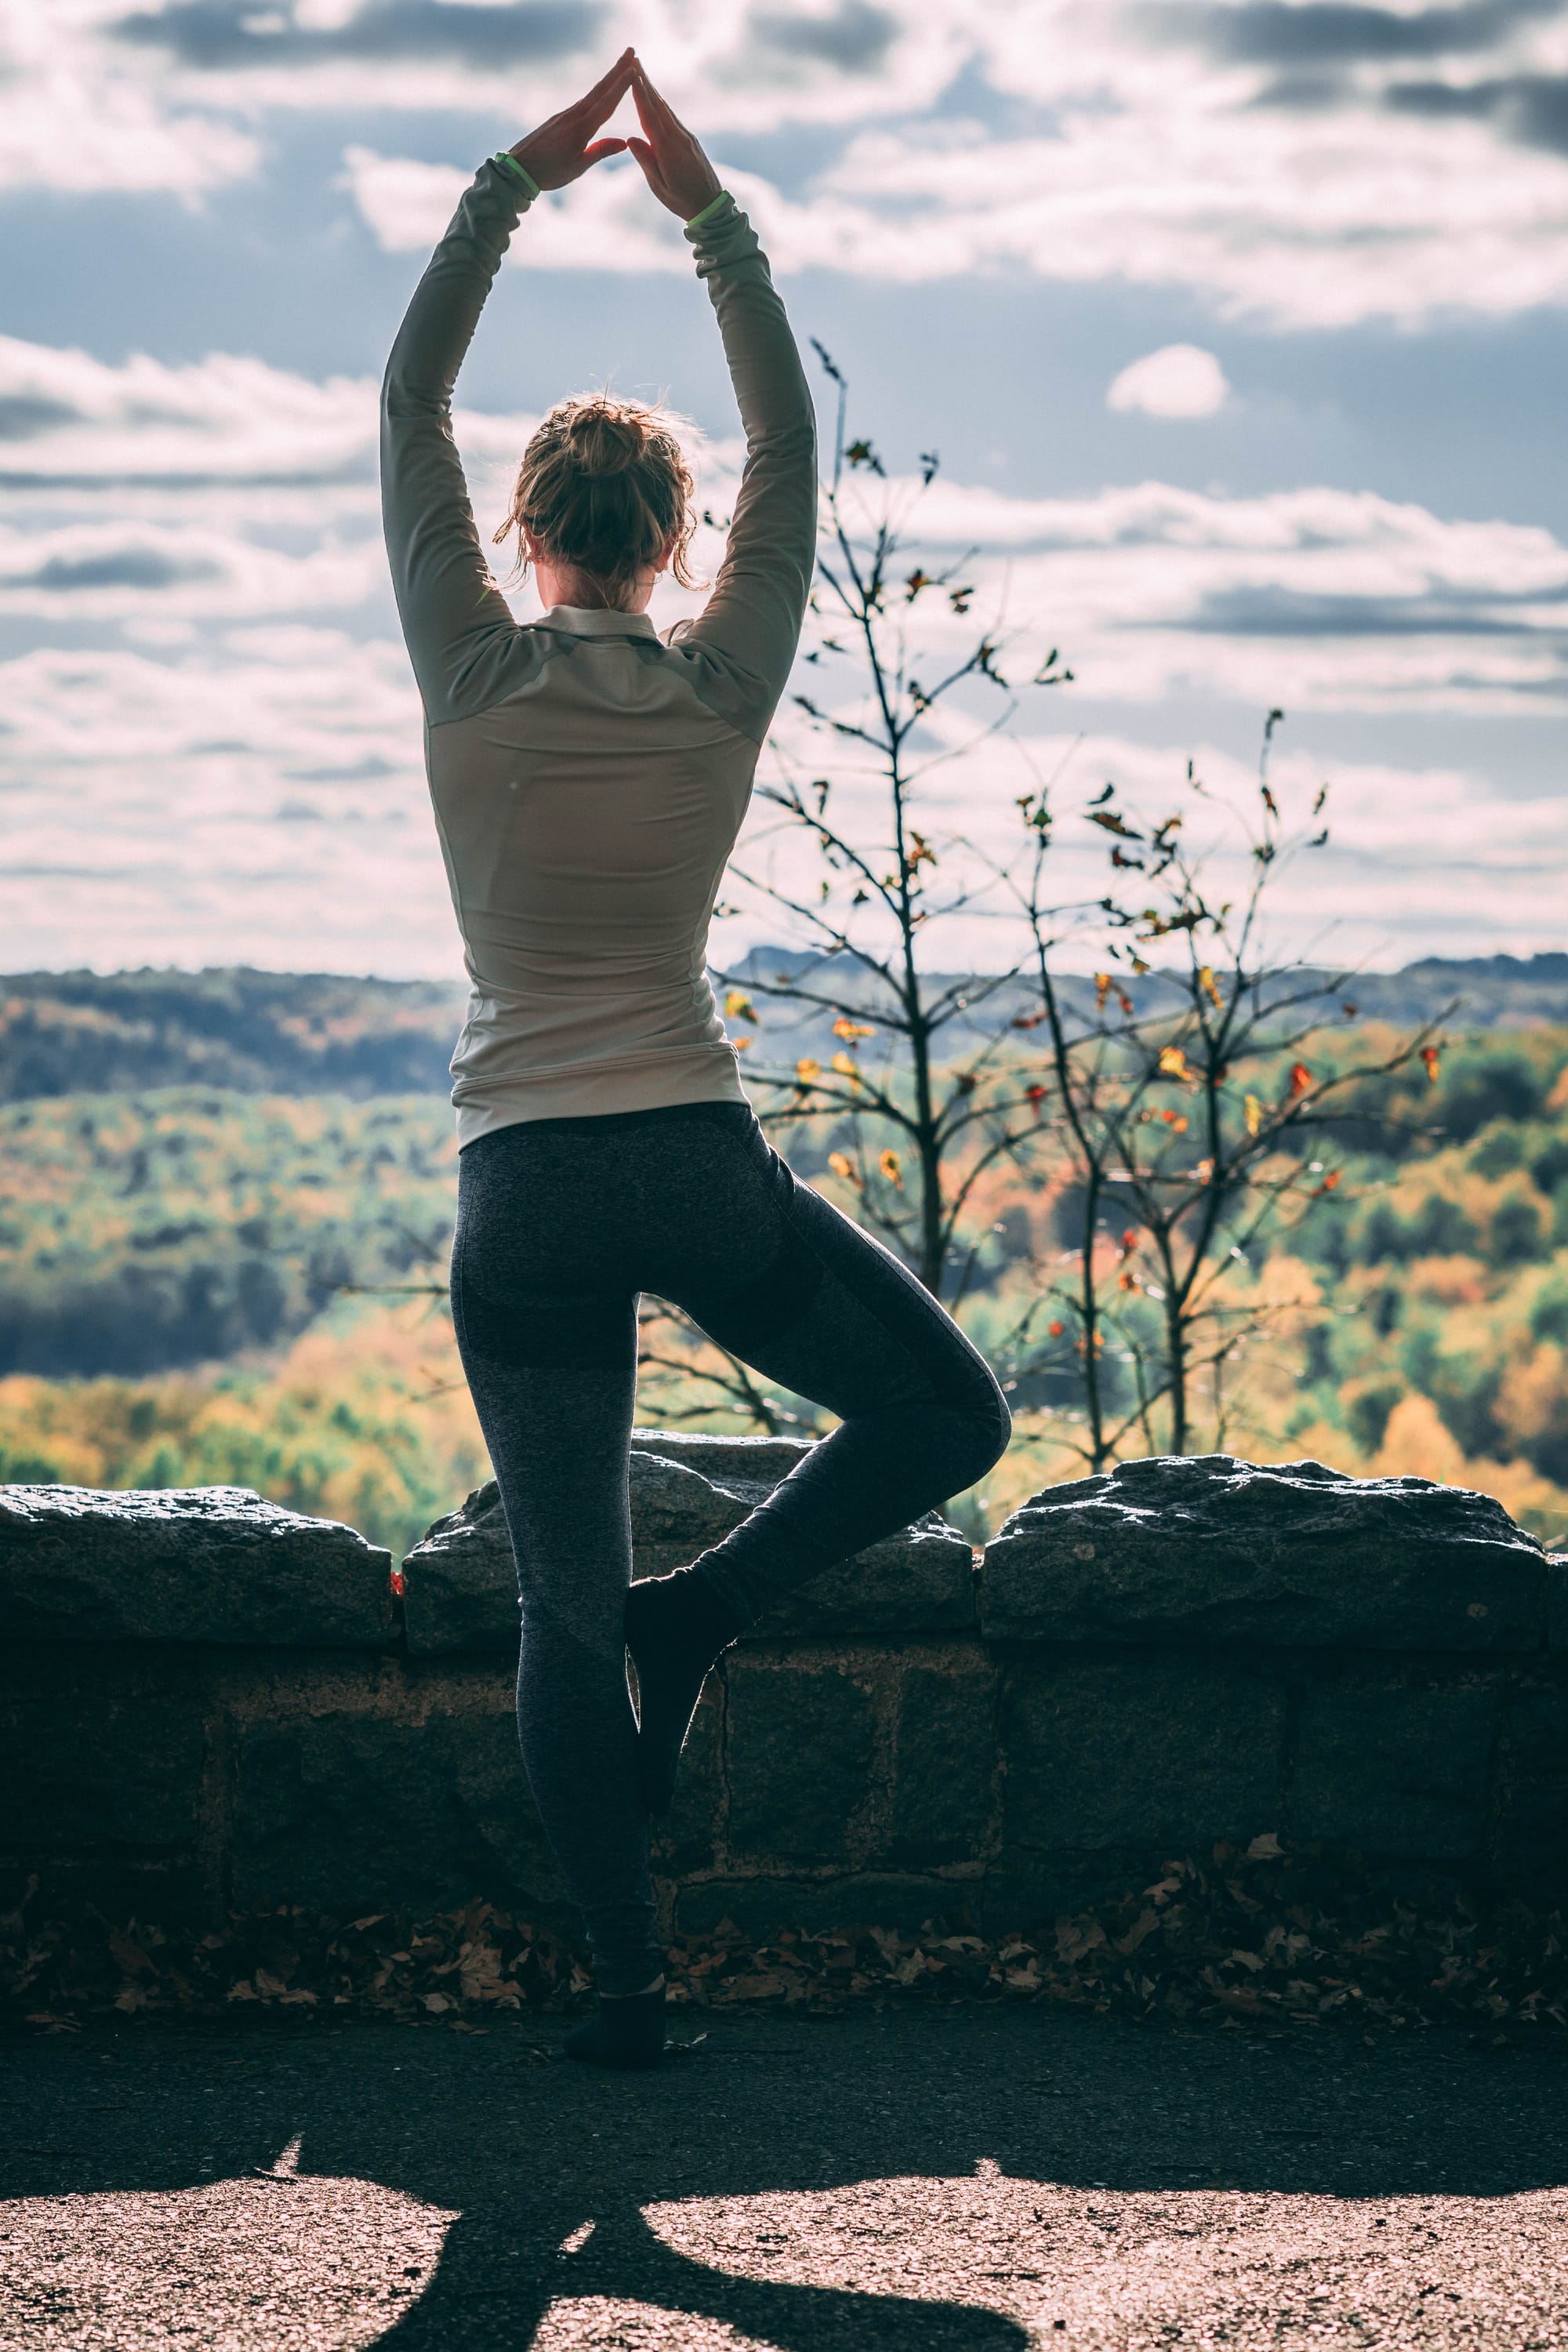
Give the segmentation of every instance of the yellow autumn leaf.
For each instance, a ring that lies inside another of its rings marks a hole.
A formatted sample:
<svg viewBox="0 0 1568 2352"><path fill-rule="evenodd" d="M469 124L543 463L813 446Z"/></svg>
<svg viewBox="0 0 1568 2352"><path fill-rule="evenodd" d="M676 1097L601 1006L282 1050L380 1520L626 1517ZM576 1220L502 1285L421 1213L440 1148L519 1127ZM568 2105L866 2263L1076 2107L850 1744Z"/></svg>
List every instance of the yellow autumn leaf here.
<svg viewBox="0 0 1568 2352"><path fill-rule="evenodd" d="M1093 976L1097 998L1097 1010L1103 1010L1111 987L1111 976L1109 972L1098 971Z"/></svg>
<svg viewBox="0 0 1568 2352"><path fill-rule="evenodd" d="M882 1176L901 1191L902 1185L900 1157L896 1151L889 1149L883 1150L879 1156L879 1166Z"/></svg>
<svg viewBox="0 0 1568 2352"><path fill-rule="evenodd" d="M1158 1066L1161 1075L1184 1079L1191 1075L1184 1050L1174 1045L1168 1045L1160 1051Z"/></svg>
<svg viewBox="0 0 1568 2352"><path fill-rule="evenodd" d="M821 1065L816 1058L805 1056L796 1060L795 1074L798 1084L808 1087L820 1076Z"/></svg>
<svg viewBox="0 0 1568 2352"><path fill-rule="evenodd" d="M1255 1137L1259 1133L1263 1120L1263 1108L1257 1095L1249 1093L1245 1097L1245 1121L1249 1136Z"/></svg>
<svg viewBox="0 0 1568 2352"><path fill-rule="evenodd" d="M1223 997L1212 968L1205 964L1200 967L1196 976L1198 987L1207 994L1216 1010L1223 1010Z"/></svg>
<svg viewBox="0 0 1568 2352"><path fill-rule="evenodd" d="M724 1002L724 1011L726 1018L742 1018L755 1023L758 1018L748 995L742 990L731 990L727 992Z"/></svg>
<svg viewBox="0 0 1568 2352"><path fill-rule="evenodd" d="M856 1083L859 1083L860 1074L853 1058L849 1054L841 1051L833 1056L831 1066L834 1071L847 1077Z"/></svg>
<svg viewBox="0 0 1568 2352"><path fill-rule="evenodd" d="M841 1039L847 1040L873 1036L876 1033L872 1025L856 1022L846 1016L841 1016L833 1024L833 1034Z"/></svg>
<svg viewBox="0 0 1568 2352"><path fill-rule="evenodd" d="M853 1165L847 1155L840 1151L829 1153L828 1165L831 1171L842 1180L852 1182L855 1179Z"/></svg>
<svg viewBox="0 0 1568 2352"><path fill-rule="evenodd" d="M731 1040L733 1050L738 1054L748 1050L753 1040L749 1036L742 1035Z"/></svg>

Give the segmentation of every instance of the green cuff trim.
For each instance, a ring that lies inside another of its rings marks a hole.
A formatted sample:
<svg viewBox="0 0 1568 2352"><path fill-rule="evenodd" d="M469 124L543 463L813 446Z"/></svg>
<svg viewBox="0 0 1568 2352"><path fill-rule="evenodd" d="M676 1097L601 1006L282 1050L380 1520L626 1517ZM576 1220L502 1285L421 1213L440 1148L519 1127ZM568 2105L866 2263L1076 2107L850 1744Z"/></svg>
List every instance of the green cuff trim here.
<svg viewBox="0 0 1568 2352"><path fill-rule="evenodd" d="M708 220L721 205L731 201L728 191L722 190L695 215L687 221L684 226L689 230L699 226Z"/></svg>
<svg viewBox="0 0 1568 2352"><path fill-rule="evenodd" d="M537 198L542 192L532 176L510 151L498 151L491 160L499 166L508 169L521 180L530 199Z"/></svg>

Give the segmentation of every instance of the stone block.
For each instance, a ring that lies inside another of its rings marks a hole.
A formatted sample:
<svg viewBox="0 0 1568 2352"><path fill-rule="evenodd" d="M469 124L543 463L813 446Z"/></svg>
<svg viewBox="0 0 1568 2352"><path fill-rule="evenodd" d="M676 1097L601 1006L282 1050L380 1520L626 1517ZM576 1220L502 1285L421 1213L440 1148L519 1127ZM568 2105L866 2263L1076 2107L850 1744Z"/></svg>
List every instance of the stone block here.
<svg viewBox="0 0 1568 2352"><path fill-rule="evenodd" d="M1547 1647L1553 1652L1568 1651L1568 1554L1552 1554L1547 1559Z"/></svg>
<svg viewBox="0 0 1568 2352"><path fill-rule="evenodd" d="M1302 1697L1286 1824L1292 1834L1376 1855L1407 1857L1439 1863L1468 1861L1480 1853L1486 1832L1489 1772L1497 1717L1496 1695L1489 1689L1393 1687L1335 1679L1310 1688Z"/></svg>
<svg viewBox="0 0 1568 2352"><path fill-rule="evenodd" d="M198 1853L204 1827L207 1731L200 1680L183 1675L165 1681L123 1662L84 1654L12 1653L11 1670L18 1678L0 1695L0 1748L5 1790L0 1853L55 1864L90 1862L113 1865Z"/></svg>
<svg viewBox="0 0 1568 2352"><path fill-rule="evenodd" d="M1493 1653L1540 1650L1547 1633L1545 1552L1491 1497L1413 1477L1358 1481L1310 1461L1264 1467L1220 1455L1131 1461L1109 1473L1046 1489L1011 1517L986 1551L981 1582L980 1622L987 1636L1033 1641L1332 1647Z"/></svg>
<svg viewBox="0 0 1568 2352"><path fill-rule="evenodd" d="M710 1437L636 1431L628 1469L634 1576L666 1574L719 1541L755 1508L811 1447L804 1441ZM974 1621L973 1557L967 1541L933 1514L820 1576L758 1625L754 1636L965 1631ZM494 1481L471 1493L458 1511L437 1522L403 1561L405 1620L413 1654L517 1650L518 1623L515 1567Z"/></svg>
<svg viewBox="0 0 1568 2352"><path fill-rule="evenodd" d="M496 1484L492 1479L468 1495L458 1509L436 1522L402 1562L404 1622L408 1653L416 1656L458 1653L493 1653L516 1658L520 1636L519 1603L515 1563Z"/></svg>
<svg viewBox="0 0 1568 2352"><path fill-rule="evenodd" d="M1037 1853L1122 1848L1158 1859L1195 1852L1221 1838L1245 1838L1280 1826L1280 1769L1288 1706L1284 1689L1254 1674L1184 1659L1137 1659L1047 1664L1025 1657L1012 1664L1003 1684L1002 1743L1005 1760L1005 1834L1007 1845Z"/></svg>
<svg viewBox="0 0 1568 2352"><path fill-rule="evenodd" d="M258 1907L286 1900L333 1909L438 1908L479 1895L548 1923L566 1915L565 1891L542 1834L522 1770L510 1693L498 1680L482 1705L432 1704L416 1714L369 1714L342 1709L258 1723L237 1743L233 1826L233 1894L237 1905Z"/></svg>
<svg viewBox="0 0 1568 2352"><path fill-rule="evenodd" d="M978 1919L981 1887L976 1880L861 1873L820 1879L759 1876L705 1879L678 1891L673 1921L679 1933L707 1935L727 1920L749 1939L763 1941L788 1927L813 1934L843 1927L881 1927L910 1935L934 1920L952 1928Z"/></svg>
<svg viewBox="0 0 1568 2352"><path fill-rule="evenodd" d="M1093 1853L1064 1853L1048 1856L1005 1849L996 1864L986 1872L981 1895L980 1918L983 1934L994 1938L1018 1932L1037 1938L1042 1930L1048 1938L1053 1922L1099 1906L1112 1905L1152 1882L1149 1852L1114 1847Z"/></svg>
<svg viewBox="0 0 1568 2352"><path fill-rule="evenodd" d="M995 1674L987 1668L906 1665L898 1692L889 1859L917 1866L980 1861L993 1841L998 1807Z"/></svg>
<svg viewBox="0 0 1568 2352"><path fill-rule="evenodd" d="M962 1633L973 1629L976 1603L973 1549L968 1541L934 1514L826 1571L762 1619L747 1639Z"/></svg>
<svg viewBox="0 0 1568 2352"><path fill-rule="evenodd" d="M873 1695L863 1679L843 1665L753 1654L734 1654L727 1663L728 1706L727 1772L729 1793L727 1840L730 1853L763 1857L780 1864L831 1864L850 1858L856 1828L868 1802L877 1747Z"/></svg>
<svg viewBox="0 0 1568 2352"><path fill-rule="evenodd" d="M114 1493L58 1485L0 1487L0 1631L13 1640L385 1648L395 1638L390 1555L344 1526L292 1513L235 1486Z"/></svg>
<svg viewBox="0 0 1568 2352"><path fill-rule="evenodd" d="M1494 1860L1500 1876L1513 1893L1542 1905L1556 1907L1568 1893L1568 1688L1545 1686L1518 1690L1508 1702Z"/></svg>

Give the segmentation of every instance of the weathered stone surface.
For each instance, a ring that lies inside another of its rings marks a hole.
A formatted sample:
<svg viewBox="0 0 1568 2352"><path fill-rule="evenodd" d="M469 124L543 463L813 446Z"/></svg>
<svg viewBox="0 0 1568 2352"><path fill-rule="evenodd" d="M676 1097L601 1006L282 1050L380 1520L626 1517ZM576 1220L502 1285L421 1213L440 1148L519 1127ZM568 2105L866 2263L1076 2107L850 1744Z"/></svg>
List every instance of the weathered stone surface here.
<svg viewBox="0 0 1568 2352"><path fill-rule="evenodd" d="M1007 1770L1004 1814L1006 1843L1036 1853L1120 1847L1146 1853L1152 1863L1222 1838L1249 1837L1281 1824L1280 1766L1287 1710L1284 1690L1260 1676L1193 1661L1139 1658L1092 1663L1018 1661L1005 1678L1002 1719Z"/></svg>
<svg viewBox="0 0 1568 2352"><path fill-rule="evenodd" d="M628 1475L635 1576L666 1574L719 1541L747 1516L811 1448L806 1443L784 1439L714 1437L639 1430L634 1435ZM968 1543L934 1514L824 1574L758 1625L755 1635L959 1631L973 1623L973 1558ZM494 1481L470 1494L460 1509L435 1525L404 1561L405 1611L409 1647L416 1654L516 1648L518 1631L515 1568Z"/></svg>
<svg viewBox="0 0 1568 2352"><path fill-rule="evenodd" d="M413 1655L494 1652L515 1654L519 1639L519 1607L515 1566L496 1484L493 1480L470 1492L458 1510L437 1521L402 1563L403 1609L407 1648Z"/></svg>
<svg viewBox="0 0 1568 2352"><path fill-rule="evenodd" d="M0 1631L12 1639L374 1648L387 1646L395 1636L390 1555L345 1526L289 1512L237 1486L115 1493L59 1485L0 1486Z"/></svg>
<svg viewBox="0 0 1568 2352"><path fill-rule="evenodd" d="M173 1687L135 1658L109 1662L80 1650L56 1654L23 1677L12 1654L13 1681L0 1693L0 1752L4 1757L5 1803L0 1817L0 1851L25 1860L132 1862L195 1853L201 1841L206 1774L206 1729L201 1685L180 1676Z"/></svg>
<svg viewBox="0 0 1568 2352"><path fill-rule="evenodd" d="M679 1932L707 1934L728 1920L747 1937L760 1940L783 1928L800 1928L809 1933L866 1926L912 1933L933 1920L953 1927L973 1923L978 1916L981 1889L974 1879L851 1873L816 1879L797 1877L726 1877L700 1881L678 1891L673 1910L673 1924Z"/></svg>
<svg viewBox="0 0 1568 2352"><path fill-rule="evenodd" d="M1553 1651L1568 1650L1568 1554L1553 1554L1547 1559L1547 1646Z"/></svg>
<svg viewBox="0 0 1568 2352"><path fill-rule="evenodd" d="M1335 1680L1307 1690L1301 1703L1287 1821L1292 1833L1368 1853L1439 1862L1465 1862L1479 1853L1485 1833L1489 1762L1496 1725L1496 1698L1490 1690L1471 1688L1395 1688Z"/></svg>
<svg viewBox="0 0 1568 2352"><path fill-rule="evenodd" d="M908 1665L900 1677L897 1702L890 1860L917 1866L981 1860L992 1840L998 1809L998 1761L995 1674L981 1661L956 1667Z"/></svg>
<svg viewBox="0 0 1568 2352"><path fill-rule="evenodd" d="M727 1664L728 1701L727 1776L729 1784L728 1844L731 1854L766 1854L786 1864L841 1863L850 1857L858 1819L867 1807L877 1743L873 1697L864 1680L846 1665L751 1655L733 1655Z"/></svg>
<svg viewBox="0 0 1568 2352"><path fill-rule="evenodd" d="M984 1554L980 1621L987 1635L1031 1640L1505 1652L1537 1650L1545 1643L1546 1566L1544 1551L1489 1497L1413 1477L1359 1481L1310 1461L1267 1467L1220 1455L1127 1462L1112 1473L1047 1488L1013 1516Z"/></svg>
<svg viewBox="0 0 1568 2352"><path fill-rule="evenodd" d="M1568 1887L1568 1688L1546 1686L1517 1691L1508 1707L1502 1796L1496 1835L1496 1858L1500 1874L1511 1889L1539 1902L1559 1904Z"/></svg>
<svg viewBox="0 0 1568 2352"><path fill-rule="evenodd" d="M437 1907L468 1899L477 1891L546 1922L567 1916L565 1891L543 1837L521 1768L510 1695L499 1681L484 1705L432 1703L416 1721L342 1709L256 1724L240 1737L236 1754L233 1832L234 1901L257 1907L285 1899L324 1907Z"/></svg>
<svg viewBox="0 0 1568 2352"><path fill-rule="evenodd" d="M1044 1930L1048 1950L1052 1923L1105 1902L1114 1902L1152 1881L1159 1867L1145 1846L1044 1854L1005 1848L997 1862L987 1869L979 1890L978 1915L983 1933L992 1937Z"/></svg>

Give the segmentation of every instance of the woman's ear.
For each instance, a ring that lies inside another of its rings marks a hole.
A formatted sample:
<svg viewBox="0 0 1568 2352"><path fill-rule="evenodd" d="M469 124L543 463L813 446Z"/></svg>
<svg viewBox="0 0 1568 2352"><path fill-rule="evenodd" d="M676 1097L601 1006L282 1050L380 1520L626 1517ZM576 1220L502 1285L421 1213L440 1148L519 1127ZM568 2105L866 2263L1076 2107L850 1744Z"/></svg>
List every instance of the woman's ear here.
<svg viewBox="0 0 1568 2352"><path fill-rule="evenodd" d="M670 534L662 545L655 561L653 569L657 576L668 570L679 543L679 533Z"/></svg>

